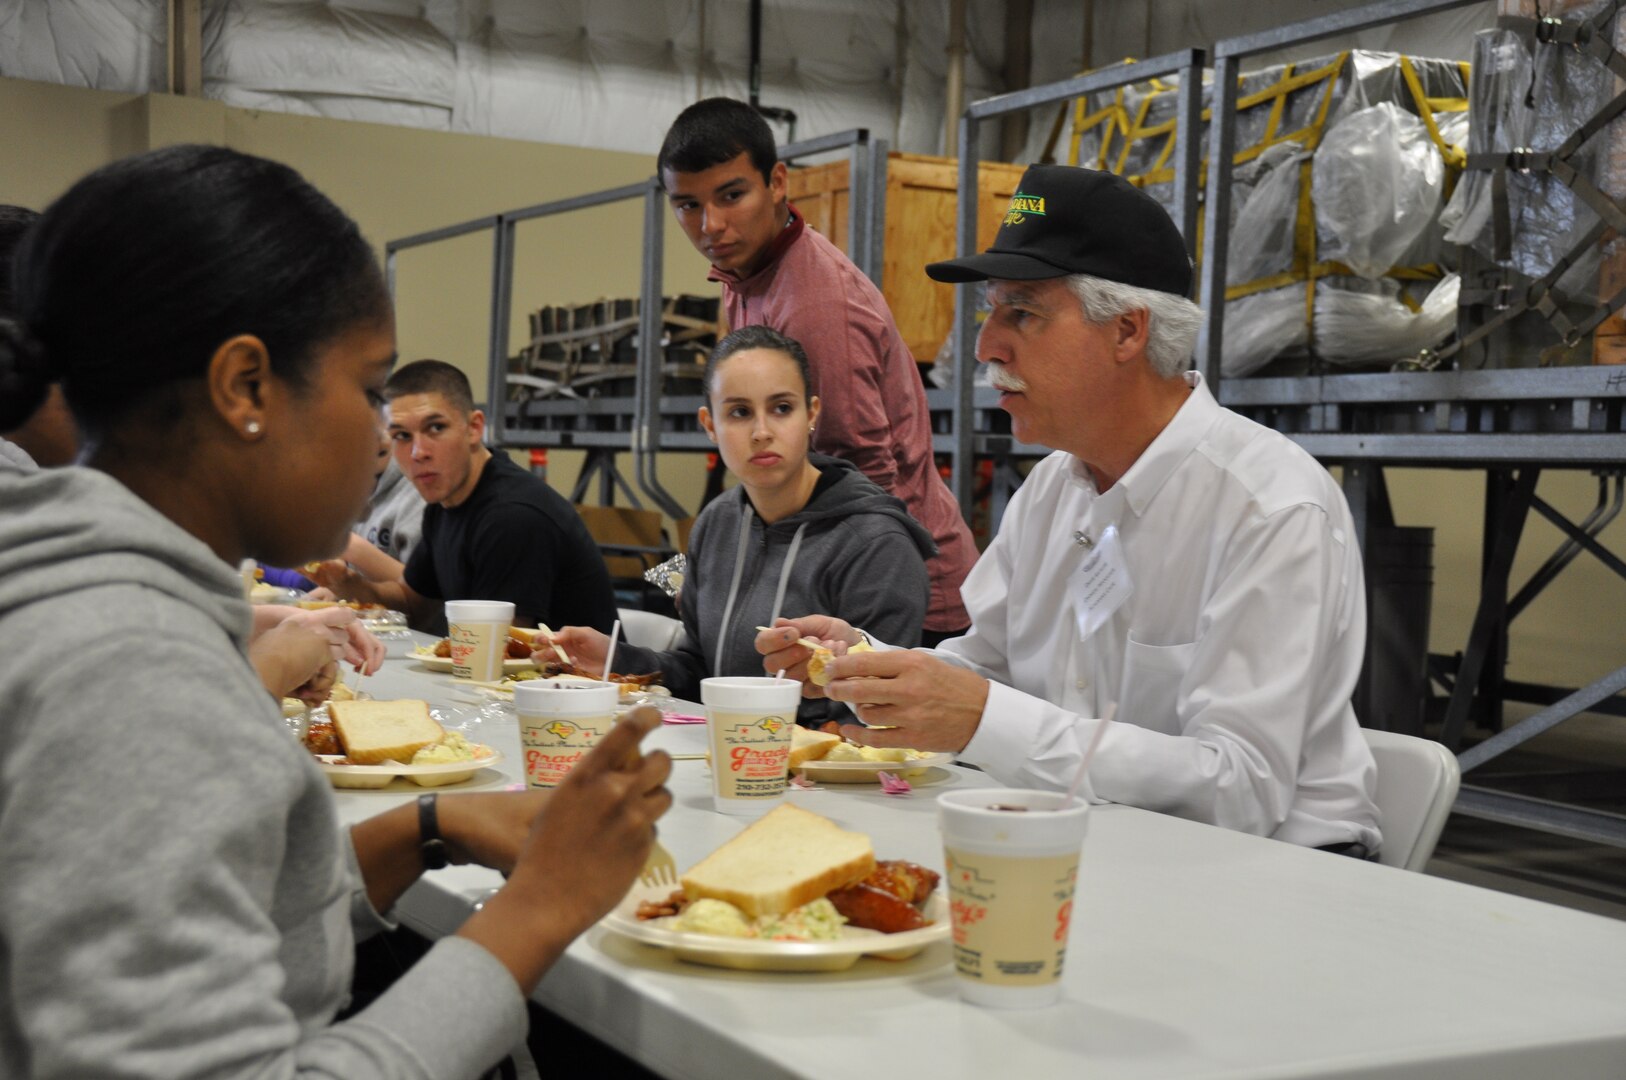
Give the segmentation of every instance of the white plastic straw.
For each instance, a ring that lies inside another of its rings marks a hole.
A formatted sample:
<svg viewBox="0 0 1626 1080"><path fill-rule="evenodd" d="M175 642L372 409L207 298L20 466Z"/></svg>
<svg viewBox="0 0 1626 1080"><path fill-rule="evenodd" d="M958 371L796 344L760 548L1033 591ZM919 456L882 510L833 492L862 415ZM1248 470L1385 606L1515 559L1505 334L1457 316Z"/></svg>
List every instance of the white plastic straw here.
<svg viewBox="0 0 1626 1080"><path fill-rule="evenodd" d="M622 623L618 619L614 621L601 681L609 682L609 676L613 669L612 665Z"/></svg>
<svg viewBox="0 0 1626 1080"><path fill-rule="evenodd" d="M1097 729L1085 751L1080 766L1061 806L1062 809L1070 808L1086 774L1089 765L1101 741L1103 734L1114 718L1118 702L1111 702L1098 724Z"/></svg>

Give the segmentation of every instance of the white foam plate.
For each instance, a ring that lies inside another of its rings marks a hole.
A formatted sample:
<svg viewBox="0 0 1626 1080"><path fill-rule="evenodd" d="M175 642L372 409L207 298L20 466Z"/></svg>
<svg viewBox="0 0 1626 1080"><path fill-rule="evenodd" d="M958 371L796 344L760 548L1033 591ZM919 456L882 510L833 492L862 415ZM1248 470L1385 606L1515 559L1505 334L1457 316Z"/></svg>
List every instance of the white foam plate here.
<svg viewBox="0 0 1626 1080"><path fill-rule="evenodd" d="M440 788L468 782L484 770L492 768L504 760L501 753L487 746L473 744L478 756L470 761L415 765L390 762L374 765L341 764L343 757L316 755L318 765L334 787L348 789L382 789L398 779L404 780L417 787Z"/></svg>
<svg viewBox="0 0 1626 1080"><path fill-rule="evenodd" d="M453 660L449 657L437 657L425 647L419 646L413 653L411 657L414 661L434 671L449 673L453 672ZM536 668L535 662L530 659L512 659L504 658L503 669L505 673L517 672Z"/></svg>
<svg viewBox="0 0 1626 1080"><path fill-rule="evenodd" d="M912 782L931 782L931 776L912 777L903 774L910 771L927 769L952 763L955 759L954 753L936 752L905 762L840 761L832 762L815 759L796 766L793 771L816 783L845 784L880 783L879 772L886 771Z"/></svg>
<svg viewBox="0 0 1626 1080"><path fill-rule="evenodd" d="M934 942L949 939L951 929L947 895L940 889L927 902L924 913L933 923L920 929L892 934L844 926L842 938L833 941L799 942L741 939L671 930L672 917L640 921L635 915L640 902L664 900L673 890L669 887L638 886L599 924L608 931L646 944L671 950L681 959L698 964L743 970L796 972L847 970L865 955L890 960L909 959Z"/></svg>

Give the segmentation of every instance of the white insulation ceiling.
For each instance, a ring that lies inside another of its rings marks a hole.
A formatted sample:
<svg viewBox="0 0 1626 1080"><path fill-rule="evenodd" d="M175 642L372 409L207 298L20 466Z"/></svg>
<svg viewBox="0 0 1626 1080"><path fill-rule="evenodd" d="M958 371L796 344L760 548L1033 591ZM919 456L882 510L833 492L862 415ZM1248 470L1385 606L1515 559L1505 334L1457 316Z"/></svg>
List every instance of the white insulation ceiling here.
<svg viewBox="0 0 1626 1080"><path fill-rule="evenodd" d="M748 96L749 0L202 0L204 94L232 105L619 150L651 153L676 111L700 95ZM948 0L764 0L761 103L795 111L799 138L866 126L905 152L942 152ZM167 86L167 0L0 0L0 75L127 92L163 91ZM1095 0L1095 61L1149 56L1354 6L1349 0ZM1495 5L1489 2L1299 50L1300 56L1348 45L1466 59L1473 31L1491 24ZM1079 0L1032 0L1032 83L1054 82L1082 66L1084 4ZM1005 90L1005 0L967 0L967 101Z"/></svg>

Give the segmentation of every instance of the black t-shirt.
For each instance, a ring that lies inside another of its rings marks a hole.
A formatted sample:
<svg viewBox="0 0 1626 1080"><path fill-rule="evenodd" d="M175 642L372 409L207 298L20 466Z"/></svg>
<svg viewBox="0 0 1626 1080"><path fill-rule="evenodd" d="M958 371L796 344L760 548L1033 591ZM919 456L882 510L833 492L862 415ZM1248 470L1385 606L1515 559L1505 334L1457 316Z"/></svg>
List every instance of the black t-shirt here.
<svg viewBox="0 0 1626 1080"><path fill-rule="evenodd" d="M420 539L403 574L408 587L433 600L464 599L512 601L516 607L515 622L521 625L590 626L608 634L618 614L604 558L572 505L547 485L499 451L487 462L469 499L454 509L432 504L425 509ZM445 634L444 609L435 611L423 628L431 633Z"/></svg>

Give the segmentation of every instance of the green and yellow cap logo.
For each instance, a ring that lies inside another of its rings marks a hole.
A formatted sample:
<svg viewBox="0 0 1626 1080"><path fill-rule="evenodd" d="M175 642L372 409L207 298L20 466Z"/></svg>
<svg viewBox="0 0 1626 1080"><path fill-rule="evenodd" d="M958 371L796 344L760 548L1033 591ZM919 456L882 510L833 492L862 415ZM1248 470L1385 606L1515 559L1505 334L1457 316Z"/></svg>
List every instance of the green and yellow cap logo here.
<svg viewBox="0 0 1626 1080"><path fill-rule="evenodd" d="M1018 191L1013 195L1003 222L1006 226L1020 224L1029 216L1045 216L1045 198L1041 196L1032 196Z"/></svg>

